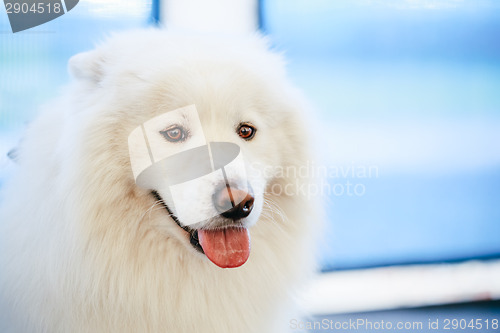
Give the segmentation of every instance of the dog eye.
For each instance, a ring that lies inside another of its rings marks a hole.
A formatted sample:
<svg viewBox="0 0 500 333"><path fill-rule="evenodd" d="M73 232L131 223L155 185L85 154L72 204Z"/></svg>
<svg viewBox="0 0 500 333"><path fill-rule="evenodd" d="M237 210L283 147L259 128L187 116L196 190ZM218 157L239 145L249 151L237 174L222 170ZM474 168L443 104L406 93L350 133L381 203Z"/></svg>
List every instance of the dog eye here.
<svg viewBox="0 0 500 333"><path fill-rule="evenodd" d="M175 127L168 128L164 130L160 131L160 133L164 138L170 142L180 142L185 140L187 136L185 131L182 127L178 126L173 126Z"/></svg>
<svg viewBox="0 0 500 333"><path fill-rule="evenodd" d="M246 140L249 140L253 138L255 134L256 130L256 128L248 124L241 124L238 129L237 132L240 137Z"/></svg>

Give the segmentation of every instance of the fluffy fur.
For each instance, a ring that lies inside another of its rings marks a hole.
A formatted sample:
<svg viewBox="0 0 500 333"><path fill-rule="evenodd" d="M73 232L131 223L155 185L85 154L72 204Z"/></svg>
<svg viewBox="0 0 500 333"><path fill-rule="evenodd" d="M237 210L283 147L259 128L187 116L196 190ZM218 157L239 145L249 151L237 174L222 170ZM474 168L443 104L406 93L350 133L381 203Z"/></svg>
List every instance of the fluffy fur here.
<svg viewBox="0 0 500 333"><path fill-rule="evenodd" d="M265 41L257 36L240 39L174 36L162 31L148 30L116 35L94 50L70 59L70 70L74 79L57 100L45 107L39 118L31 124L20 148L18 169L15 176L3 190L0 212L0 284L3 332L219 332L277 332L287 328L291 318L285 310L290 303L291 292L312 268L310 236L317 220L316 209L303 193L270 193L287 185L309 181L281 174L280 178L265 172L255 175L262 183L262 211L255 225L250 228L252 249L248 262L237 269L220 269L192 247L185 232L178 227L150 193L135 186L129 160L127 138L132 129L154 116L191 104L196 104L204 129L213 141L235 142L241 146L247 160L261 167L301 167L308 159L307 134L301 115L302 104L296 92L287 81L281 57L269 51ZM250 120L259 128L253 141L242 141L235 132L235 125Z"/></svg>

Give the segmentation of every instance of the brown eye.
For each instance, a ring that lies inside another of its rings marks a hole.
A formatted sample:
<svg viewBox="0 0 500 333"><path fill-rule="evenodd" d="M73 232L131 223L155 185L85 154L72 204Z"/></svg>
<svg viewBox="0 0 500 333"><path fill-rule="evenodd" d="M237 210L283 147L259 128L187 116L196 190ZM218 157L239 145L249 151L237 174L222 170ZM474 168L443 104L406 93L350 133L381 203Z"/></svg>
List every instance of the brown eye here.
<svg viewBox="0 0 500 333"><path fill-rule="evenodd" d="M256 130L254 127L248 124L242 124L238 129L238 131L237 132L240 137L246 140L248 140L252 139L255 134Z"/></svg>
<svg viewBox="0 0 500 333"><path fill-rule="evenodd" d="M162 131L160 131L160 134L166 139L171 142L177 142L184 141L186 138L186 133L185 131L182 127L176 126Z"/></svg>

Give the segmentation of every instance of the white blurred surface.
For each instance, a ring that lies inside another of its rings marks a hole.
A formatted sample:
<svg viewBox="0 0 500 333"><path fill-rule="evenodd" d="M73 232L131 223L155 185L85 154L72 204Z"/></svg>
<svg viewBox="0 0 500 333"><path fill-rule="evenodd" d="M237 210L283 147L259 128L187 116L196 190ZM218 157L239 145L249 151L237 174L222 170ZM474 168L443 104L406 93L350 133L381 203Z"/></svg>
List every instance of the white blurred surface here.
<svg viewBox="0 0 500 333"><path fill-rule="evenodd" d="M307 310L314 315L380 310L397 308L412 307L496 299L500 299L500 260L494 261L472 261L456 264L445 264L386 267L362 270L341 271L321 274L311 285L304 297L304 303Z"/></svg>
<svg viewBox="0 0 500 333"><path fill-rule="evenodd" d="M228 0L212 0L208 1L200 0L167 0L161 2L160 15L160 19L166 26L170 30L193 31L207 33L232 33L237 34L256 32L258 19L258 9L256 0L240 0L236 1Z"/></svg>

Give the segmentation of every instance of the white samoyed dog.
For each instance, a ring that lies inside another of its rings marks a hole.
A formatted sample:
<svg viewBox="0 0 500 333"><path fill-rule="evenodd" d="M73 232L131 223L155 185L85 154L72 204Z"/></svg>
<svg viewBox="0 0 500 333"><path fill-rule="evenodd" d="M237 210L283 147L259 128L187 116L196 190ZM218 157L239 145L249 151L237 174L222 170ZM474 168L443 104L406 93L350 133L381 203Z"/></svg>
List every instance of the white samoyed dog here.
<svg viewBox="0 0 500 333"><path fill-rule="evenodd" d="M270 51L265 39L259 36L238 39L175 35L161 30L141 30L115 35L94 50L74 56L68 64L73 80L30 126L18 150L17 172L2 190L0 213L0 326L4 332L121 332L260 332L278 332L288 329L293 292L313 268L312 235L317 226L317 207L304 191L296 191L311 180L296 173L309 160L308 129L303 117L303 103L287 79L281 56Z"/></svg>

